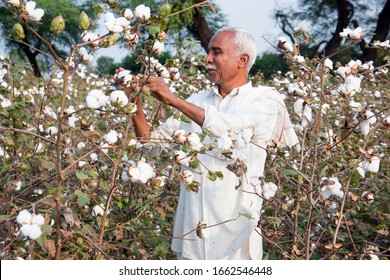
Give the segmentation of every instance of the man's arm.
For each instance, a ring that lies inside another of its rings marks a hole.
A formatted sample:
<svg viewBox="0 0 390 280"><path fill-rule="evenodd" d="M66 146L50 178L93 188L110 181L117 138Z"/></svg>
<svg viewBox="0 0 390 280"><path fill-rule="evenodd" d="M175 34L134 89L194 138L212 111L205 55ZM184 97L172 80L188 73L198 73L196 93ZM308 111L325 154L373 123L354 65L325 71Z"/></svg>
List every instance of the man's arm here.
<svg viewBox="0 0 390 280"><path fill-rule="evenodd" d="M142 109L141 95L138 95L135 102L137 105L137 111L133 114L132 119L135 132L136 136L142 140L146 141L150 140L150 130L144 114L143 107Z"/></svg>
<svg viewBox="0 0 390 280"><path fill-rule="evenodd" d="M164 103L168 105L176 108L200 126L202 127L205 117L205 113L204 109L174 95L169 88L162 78L151 76L147 77L143 75L140 75L141 78L143 78L143 82L148 86L152 94L158 99Z"/></svg>

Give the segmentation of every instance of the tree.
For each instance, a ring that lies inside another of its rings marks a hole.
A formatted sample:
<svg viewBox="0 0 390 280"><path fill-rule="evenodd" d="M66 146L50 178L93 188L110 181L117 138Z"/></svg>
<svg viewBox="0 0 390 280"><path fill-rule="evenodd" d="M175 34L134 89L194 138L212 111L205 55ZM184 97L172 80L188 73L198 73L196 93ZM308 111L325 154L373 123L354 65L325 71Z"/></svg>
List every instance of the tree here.
<svg viewBox="0 0 390 280"><path fill-rule="evenodd" d="M287 11L276 11L275 16L278 21L283 32L293 40L293 34L296 30L296 26L305 20L310 28L309 33L315 39L317 43L309 49L308 56L335 54L342 44L342 39L339 34L343 29L361 26L365 32L365 38L368 38L372 32L373 34L370 41L372 43L376 40L384 41L388 37L390 21L389 17L390 9L390 0L380 0L375 3L367 3L367 1L329 0L316 1L312 0L300 0L297 6ZM361 58L365 61L376 59L377 52L367 46L366 42L362 42L360 46L362 54Z"/></svg>
<svg viewBox="0 0 390 280"><path fill-rule="evenodd" d="M71 45L75 43L80 39L79 16L81 11L91 12L92 3L96 2L95 0L79 1L70 1L66 0L52 1L36 0L37 7L44 9L45 13L41 21L43 22L34 24L34 27L43 38L50 38L53 49L57 52L60 57L65 58L64 56ZM18 50L19 53L26 58L33 68L34 75L38 77L42 76L38 61L38 57L46 62L44 63L46 64L50 63L41 52L37 51L38 49L44 51L48 50L41 40L39 40L27 26L27 23L21 19L20 22L24 27L26 38L22 41L25 43L9 40L5 40L4 45L10 50ZM9 9L6 5L0 8L0 12L2 16L0 20L0 27L5 37L11 37L9 30L12 30L12 26L16 23L12 13L18 12L17 10ZM62 34L60 42L56 41L54 36L50 29L50 25L53 18L61 14L65 21L65 28Z"/></svg>

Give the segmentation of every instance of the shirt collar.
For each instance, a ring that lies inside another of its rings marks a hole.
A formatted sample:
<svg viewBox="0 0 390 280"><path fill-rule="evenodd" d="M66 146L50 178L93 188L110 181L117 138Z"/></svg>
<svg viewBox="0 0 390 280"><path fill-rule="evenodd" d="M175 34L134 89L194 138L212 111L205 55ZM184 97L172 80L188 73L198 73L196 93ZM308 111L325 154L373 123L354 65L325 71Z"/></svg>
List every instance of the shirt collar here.
<svg viewBox="0 0 390 280"><path fill-rule="evenodd" d="M239 94L240 93L249 91L253 86L251 81L249 81L249 82L239 87L233 89L229 94L229 96L234 96ZM212 92L218 95L220 95L218 89L218 85L213 85L212 90Z"/></svg>

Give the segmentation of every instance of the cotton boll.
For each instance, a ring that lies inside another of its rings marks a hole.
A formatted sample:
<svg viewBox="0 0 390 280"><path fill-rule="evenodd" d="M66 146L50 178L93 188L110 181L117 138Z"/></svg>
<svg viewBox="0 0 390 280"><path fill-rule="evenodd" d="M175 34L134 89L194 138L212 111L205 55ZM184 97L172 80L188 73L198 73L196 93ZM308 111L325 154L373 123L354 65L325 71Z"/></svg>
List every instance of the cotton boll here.
<svg viewBox="0 0 390 280"><path fill-rule="evenodd" d="M90 157L92 161L92 162L96 162L98 159L98 155L96 153L92 153L91 152Z"/></svg>
<svg viewBox="0 0 390 280"><path fill-rule="evenodd" d="M190 162L192 157L180 150L177 151L175 151L175 161L179 162L182 165L186 167L189 167Z"/></svg>
<svg viewBox="0 0 390 280"><path fill-rule="evenodd" d="M155 176L154 169L151 165L145 162L141 161L139 161L137 165L140 171L141 169L141 174L140 179L141 183L146 183L147 181Z"/></svg>
<svg viewBox="0 0 390 280"><path fill-rule="evenodd" d="M46 133L49 135L55 135L59 132L58 131L57 127L53 126L51 126L46 129Z"/></svg>
<svg viewBox="0 0 390 280"><path fill-rule="evenodd" d="M271 191L269 190L263 190L262 195L264 198L264 199L269 200L272 196L273 198L273 195Z"/></svg>
<svg viewBox="0 0 390 280"><path fill-rule="evenodd" d="M44 224L45 219L44 218L42 215L35 215L33 214L31 219L31 223L34 224L39 225L39 226Z"/></svg>
<svg viewBox="0 0 390 280"><path fill-rule="evenodd" d="M183 170L180 176L181 181L185 184L191 184L193 182L194 178L194 177L193 173L189 170Z"/></svg>
<svg viewBox="0 0 390 280"><path fill-rule="evenodd" d="M280 37L278 43L278 47L282 49L287 51L292 52L294 51L294 48L291 42L287 41L284 37Z"/></svg>
<svg viewBox="0 0 390 280"><path fill-rule="evenodd" d="M380 157L376 156L373 156L372 158L368 160L364 160L362 163L362 169L367 172L376 173L379 171L380 165Z"/></svg>
<svg viewBox="0 0 390 280"><path fill-rule="evenodd" d="M103 216L105 207L103 203L102 203L98 205L95 205L92 210L92 216L96 216L100 215ZM110 212L110 211L108 208L107 212L107 216Z"/></svg>
<svg viewBox="0 0 390 280"><path fill-rule="evenodd" d="M163 52L164 48L164 43L159 41L155 41L152 47L152 52L156 54L156 55L160 55ZM167 75L169 78L169 72L167 71L168 74Z"/></svg>
<svg viewBox="0 0 390 280"><path fill-rule="evenodd" d="M134 18L134 15L132 11L131 10L131 9L126 8L122 13L123 17L124 17L128 20L130 20Z"/></svg>
<svg viewBox="0 0 390 280"><path fill-rule="evenodd" d="M42 231L39 225L35 224L32 224L29 228L28 233L28 237L33 240L35 240L41 236L42 235Z"/></svg>
<svg viewBox="0 0 390 280"><path fill-rule="evenodd" d="M36 2L32 1L28 1L25 6L25 8L29 16L29 20L38 22L39 21L40 21L44 14L44 10L39 8L36 9Z"/></svg>
<svg viewBox="0 0 390 280"><path fill-rule="evenodd" d="M200 140L199 135L195 133L189 133L186 138L187 141L191 149L195 150L196 151L200 151L203 146L203 145Z"/></svg>
<svg viewBox="0 0 390 280"><path fill-rule="evenodd" d="M328 68L329 69L333 69L333 62L328 58L327 57L324 61L324 67Z"/></svg>
<svg viewBox="0 0 390 280"><path fill-rule="evenodd" d="M128 175L129 174L132 181L135 182L139 180L141 175L141 170L136 166L131 166L128 171Z"/></svg>
<svg viewBox="0 0 390 280"><path fill-rule="evenodd" d="M24 209L25 210L20 211L16 219L16 222L20 224L30 224L32 216L28 210Z"/></svg>
<svg viewBox="0 0 390 280"><path fill-rule="evenodd" d="M137 19L141 21L144 21L149 19L151 15L150 12L150 8L142 4L135 8L135 10L134 14Z"/></svg>
<svg viewBox="0 0 390 280"><path fill-rule="evenodd" d="M175 130L173 133L172 138L173 138L175 142L182 144L184 144L184 143L187 139L185 135L186 132L183 130Z"/></svg>
<svg viewBox="0 0 390 280"><path fill-rule="evenodd" d="M118 134L115 130L111 130L110 132L106 134L104 138L107 143L109 144L113 144L117 142L118 140Z"/></svg>
<svg viewBox="0 0 390 280"><path fill-rule="evenodd" d="M293 107L294 111L298 116L302 116L303 107L305 102L303 99L299 99L295 101Z"/></svg>

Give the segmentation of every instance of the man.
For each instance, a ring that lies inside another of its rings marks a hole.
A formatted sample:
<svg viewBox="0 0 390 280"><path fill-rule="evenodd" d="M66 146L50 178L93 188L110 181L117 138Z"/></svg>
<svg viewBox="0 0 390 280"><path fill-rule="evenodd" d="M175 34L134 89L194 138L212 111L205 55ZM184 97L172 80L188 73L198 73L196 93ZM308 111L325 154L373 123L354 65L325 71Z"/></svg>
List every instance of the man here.
<svg viewBox="0 0 390 280"><path fill-rule="evenodd" d="M261 191L261 184L266 156L266 142L272 140L292 146L298 142L290 122L281 96L274 90L268 87L254 88L248 80L248 73L254 62L257 53L253 36L245 30L234 28L225 28L218 31L212 38L209 44L206 60L209 79L214 85L213 90L196 94L185 100L175 96L161 77L142 77L154 96L164 103L176 108L191 119L192 123L184 123L172 118L151 133L141 107L133 117L136 135L146 141L153 139L172 139L173 132L179 128L192 133L200 133L205 130L208 136L205 142L212 143L213 139L232 134L237 135L245 131L251 131L250 143L246 143L238 154L217 154L213 151L208 151L204 154L198 153L197 158L200 163L194 170L194 180L200 183L198 192L188 191L182 183L175 219L173 233L172 250L176 252L178 259L262 259L262 242L260 231L257 227L262 202ZM150 142L143 147L151 156L159 154L163 146ZM222 171L224 179L212 181L206 177L209 171ZM242 169L242 172L235 172L233 168ZM139 98L137 106L141 106Z"/></svg>

